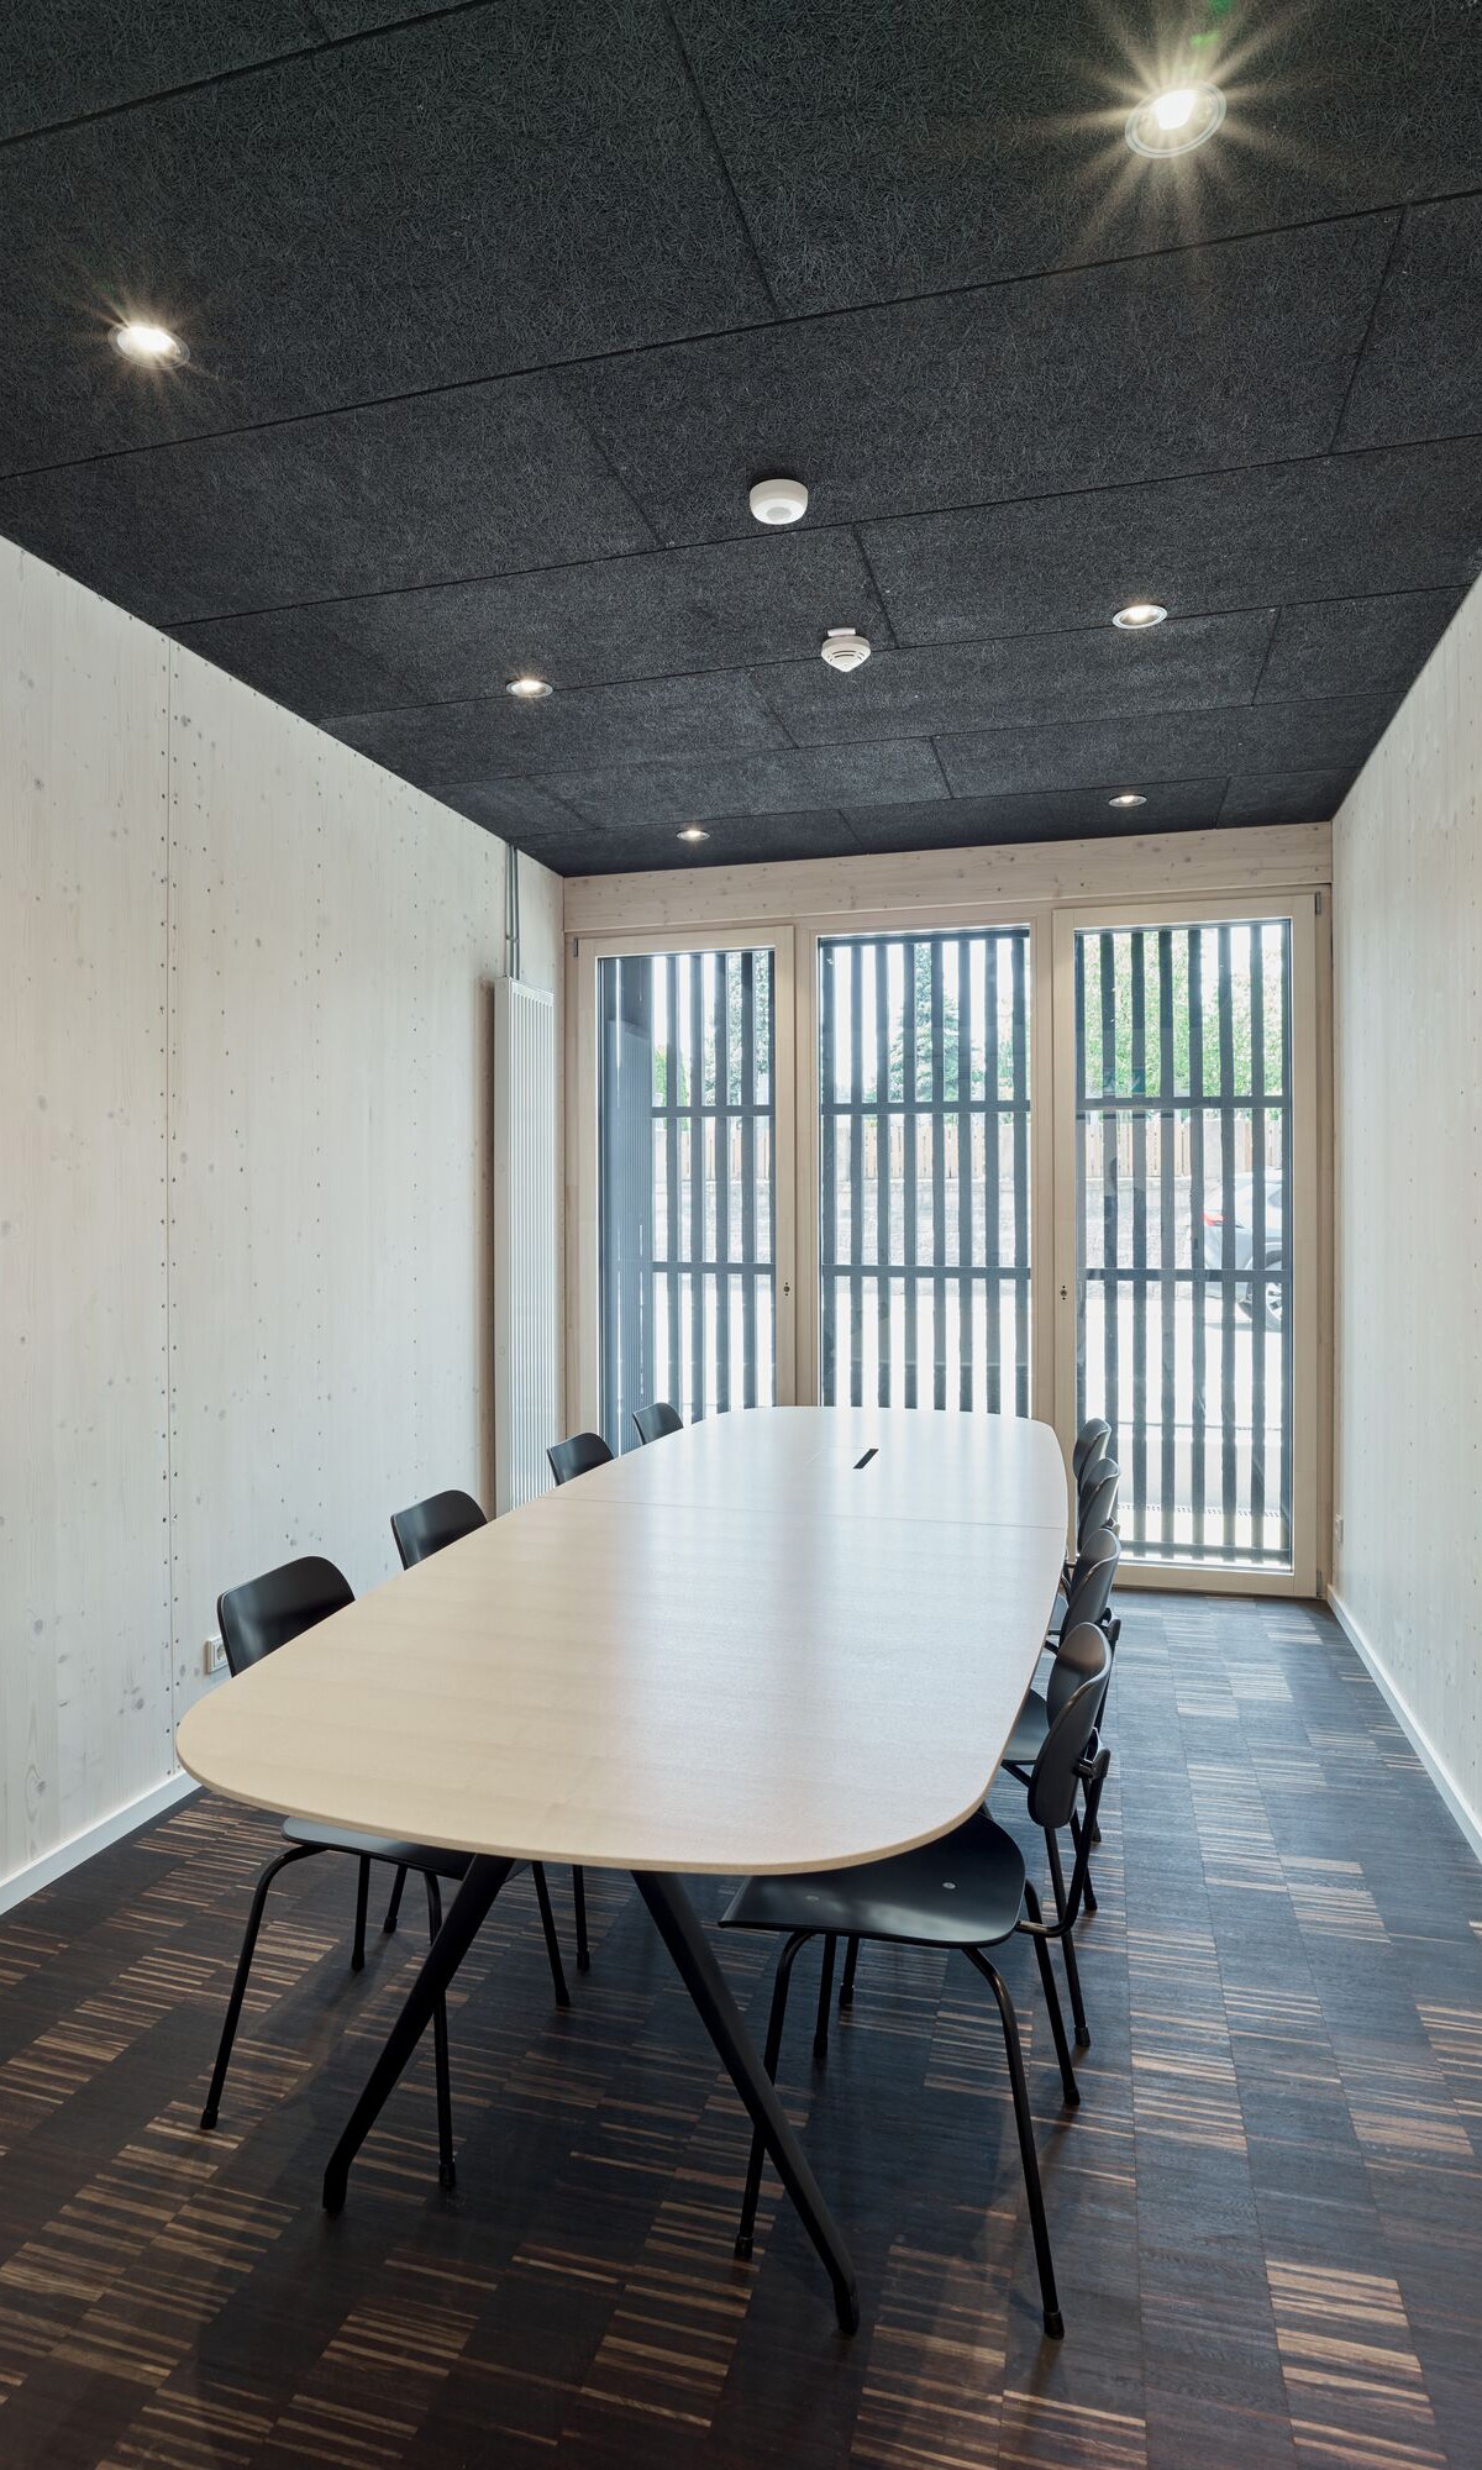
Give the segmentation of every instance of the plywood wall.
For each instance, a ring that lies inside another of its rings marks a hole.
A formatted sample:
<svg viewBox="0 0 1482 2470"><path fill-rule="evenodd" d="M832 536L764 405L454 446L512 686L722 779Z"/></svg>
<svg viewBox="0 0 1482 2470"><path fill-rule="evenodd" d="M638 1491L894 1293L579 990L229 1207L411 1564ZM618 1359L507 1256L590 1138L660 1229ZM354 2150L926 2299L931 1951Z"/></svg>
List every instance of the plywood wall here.
<svg viewBox="0 0 1482 2470"><path fill-rule="evenodd" d="M1337 1137L1337 1246L1335 1454L1335 1590L1340 1610L1429 1752L1463 1814L1482 1832L1482 1564L1477 1541L1482 1489L1482 584L1477 585L1430 660L1334 822L1335 1114Z"/></svg>
<svg viewBox="0 0 1482 2470"><path fill-rule="evenodd" d="M301 1548L328 1551L361 1590L392 1570L389 1510L448 1483L490 1494L493 1450L489 1312L491 982L504 969L504 847L491 837L10 546L0 542L0 1685L0 1883L164 1782L172 1770L173 1723L206 1683L202 1654L220 1588ZM524 974L559 991L560 883L523 863Z"/></svg>

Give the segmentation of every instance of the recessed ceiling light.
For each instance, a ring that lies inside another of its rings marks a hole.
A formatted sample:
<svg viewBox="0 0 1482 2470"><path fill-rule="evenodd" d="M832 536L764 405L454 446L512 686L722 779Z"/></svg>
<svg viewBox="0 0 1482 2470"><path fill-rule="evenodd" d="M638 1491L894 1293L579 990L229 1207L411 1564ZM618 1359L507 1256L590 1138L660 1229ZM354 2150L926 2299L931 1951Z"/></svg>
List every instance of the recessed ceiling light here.
<svg viewBox="0 0 1482 2470"><path fill-rule="evenodd" d="M546 681L534 675L522 675L508 681L506 691L514 697L525 700L539 699L550 695L553 687Z"/></svg>
<svg viewBox="0 0 1482 2470"><path fill-rule="evenodd" d="M188 348L177 336L161 326L143 321L129 321L112 329L112 342L122 356L141 365L178 365L189 358Z"/></svg>
<svg viewBox="0 0 1482 2470"><path fill-rule="evenodd" d="M1113 808L1124 809L1141 807L1147 802L1144 794L1133 792L1124 792L1109 797L1108 804Z"/></svg>
<svg viewBox="0 0 1482 2470"><path fill-rule="evenodd" d="M1126 631L1144 630L1164 622L1168 615L1167 607L1150 602L1135 602L1126 605L1114 613L1112 622L1116 628Z"/></svg>
<svg viewBox="0 0 1482 2470"><path fill-rule="evenodd" d="M678 837L682 842L695 843L707 841L710 836L706 830L695 824L680 831Z"/></svg>
<svg viewBox="0 0 1482 2470"><path fill-rule="evenodd" d="M758 481L749 492L749 509L757 521L768 526L785 526L798 522L806 511L809 493L805 484L789 477Z"/></svg>
<svg viewBox="0 0 1482 2470"><path fill-rule="evenodd" d="M1129 115L1125 128L1126 143L1137 153L1150 157L1174 156L1190 151L1205 142L1220 126L1226 114L1225 98L1217 87L1203 82L1166 90L1137 104Z"/></svg>
<svg viewBox="0 0 1482 2470"><path fill-rule="evenodd" d="M872 648L868 640L853 628L830 628L821 647L821 657L830 666L844 672L851 671L863 665L870 657Z"/></svg>

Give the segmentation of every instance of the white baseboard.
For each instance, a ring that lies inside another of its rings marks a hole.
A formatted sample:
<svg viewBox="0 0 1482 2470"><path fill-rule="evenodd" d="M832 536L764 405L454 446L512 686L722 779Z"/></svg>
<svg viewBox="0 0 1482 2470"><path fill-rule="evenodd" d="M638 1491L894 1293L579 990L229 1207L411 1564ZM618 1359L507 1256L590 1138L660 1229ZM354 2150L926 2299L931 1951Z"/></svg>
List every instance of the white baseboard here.
<svg viewBox="0 0 1482 2470"><path fill-rule="evenodd" d="M1482 1862L1482 1819L1470 1807L1438 1751L1385 1670L1380 1657L1351 1610L1335 1589L1327 1588L1327 1603L1426 1769L1439 1794L1478 1860Z"/></svg>
<svg viewBox="0 0 1482 2470"><path fill-rule="evenodd" d="M0 1915L142 1825L161 1815L199 1788L191 1776L180 1772L0 1882Z"/></svg>

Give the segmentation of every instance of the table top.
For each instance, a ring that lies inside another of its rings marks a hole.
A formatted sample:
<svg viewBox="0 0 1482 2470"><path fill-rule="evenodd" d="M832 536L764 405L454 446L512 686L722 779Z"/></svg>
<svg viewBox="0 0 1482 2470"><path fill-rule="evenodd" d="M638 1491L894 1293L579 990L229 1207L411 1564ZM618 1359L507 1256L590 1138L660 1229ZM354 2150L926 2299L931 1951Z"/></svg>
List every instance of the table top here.
<svg viewBox="0 0 1482 2470"><path fill-rule="evenodd" d="M181 1764L212 1790L280 1813L456 1849L596 1867L729 1874L847 1866L941 1836L978 1806L992 1778L1045 1637L1065 1545L1068 1493L1062 1455L1048 1426L1022 1419L910 1410L778 1408L720 1415L631 1454L521 1508L378 1588L192 1707L178 1730Z"/></svg>

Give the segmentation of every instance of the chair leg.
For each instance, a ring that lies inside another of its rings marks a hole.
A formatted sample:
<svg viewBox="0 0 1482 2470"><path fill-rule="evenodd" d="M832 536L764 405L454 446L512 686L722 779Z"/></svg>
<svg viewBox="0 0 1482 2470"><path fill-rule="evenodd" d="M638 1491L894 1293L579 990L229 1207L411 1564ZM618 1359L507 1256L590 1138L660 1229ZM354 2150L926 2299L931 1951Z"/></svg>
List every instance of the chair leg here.
<svg viewBox="0 0 1482 2470"><path fill-rule="evenodd" d="M571 2005L545 1872L542 1864L536 1862L531 1868L554 1989L557 2008L567 2009Z"/></svg>
<svg viewBox="0 0 1482 2470"><path fill-rule="evenodd" d="M854 1997L855 1979L859 1960L860 1942L859 1937L851 1935L848 1940L839 1999L841 2013L852 2009Z"/></svg>
<svg viewBox="0 0 1482 2470"><path fill-rule="evenodd" d="M1083 2001L1073 1934L1067 1927L1059 1941L1064 1959L1075 2027L1077 2045L1083 2048L1090 2045L1091 2038ZM1066 1918L1066 1900L1064 1878L1058 1843L1054 1830L1046 1828L1045 1836L1058 1921L1064 1926Z"/></svg>
<svg viewBox="0 0 1482 2470"><path fill-rule="evenodd" d="M201 2128L208 2131L215 2126L268 1891L279 1871L322 1850L321 1846L295 1845L273 1858L261 1872L255 1886L224 2021L211 2082L201 2120Z"/></svg>
<svg viewBox="0 0 1482 2470"><path fill-rule="evenodd" d="M796 1933L785 1943L776 1973L763 2060L764 2070L770 2081L776 2083L789 1986L794 1962L810 1933ZM762 2136L754 2130L735 2250L738 2259L746 2260L752 2253L754 2228L765 2154Z"/></svg>
<svg viewBox="0 0 1482 2470"><path fill-rule="evenodd" d="M439 1996L433 2009L434 2057L439 2155L439 2183L444 2190L451 2190L456 2183L451 2107L449 2051L445 1997ZM442 1903L438 1880L432 1872L425 1874L430 1940L435 1944L442 1922Z"/></svg>
<svg viewBox="0 0 1482 2470"><path fill-rule="evenodd" d="M1009 1993L998 1973L979 1950L964 1951L993 1988L1001 2018L1041 2291L1045 2334L1055 2339L1063 2338L1064 2326L1058 2303L1031 2116L1016 2016Z"/></svg>
<svg viewBox="0 0 1482 2470"><path fill-rule="evenodd" d="M1088 1860L1083 1879L1082 1900L1087 1913L1094 1916L1099 1909ZM1073 1811L1069 1823L1074 1851L1078 1857L1081 1847L1083 1821L1078 1821ZM1099 1831L1093 1835L1092 1841L1100 1842Z"/></svg>
<svg viewBox="0 0 1482 2470"><path fill-rule="evenodd" d="M354 1937L350 1969L357 1973L364 1968L370 1865L370 1856L360 1855L358 1862L357 1896Z"/></svg>
<svg viewBox="0 0 1482 2470"><path fill-rule="evenodd" d="M813 2057L816 2064L823 2065L827 2060L830 2012L837 1943L836 1935L830 1932L825 1938L813 2046Z"/></svg>
<svg viewBox="0 0 1482 2470"><path fill-rule="evenodd" d="M396 1930L407 1874L406 1865L398 1865L382 1928L384 1934L393 1934Z"/></svg>
<svg viewBox="0 0 1482 2470"><path fill-rule="evenodd" d="M1041 1936L1033 1934L1033 1943L1060 2070L1065 2104L1071 2107L1079 2106L1080 2096L1064 2026L1064 2021L1050 1957L1049 1943ZM1035 1889L1026 1880L1025 1897L1029 1920L1037 1926L1041 1921L1041 1908Z"/></svg>
<svg viewBox="0 0 1482 2470"><path fill-rule="evenodd" d="M577 1953L577 1968L582 1974L590 1970L590 1954L587 1931L587 1918L584 1871L581 1867L573 1867L572 1875Z"/></svg>

